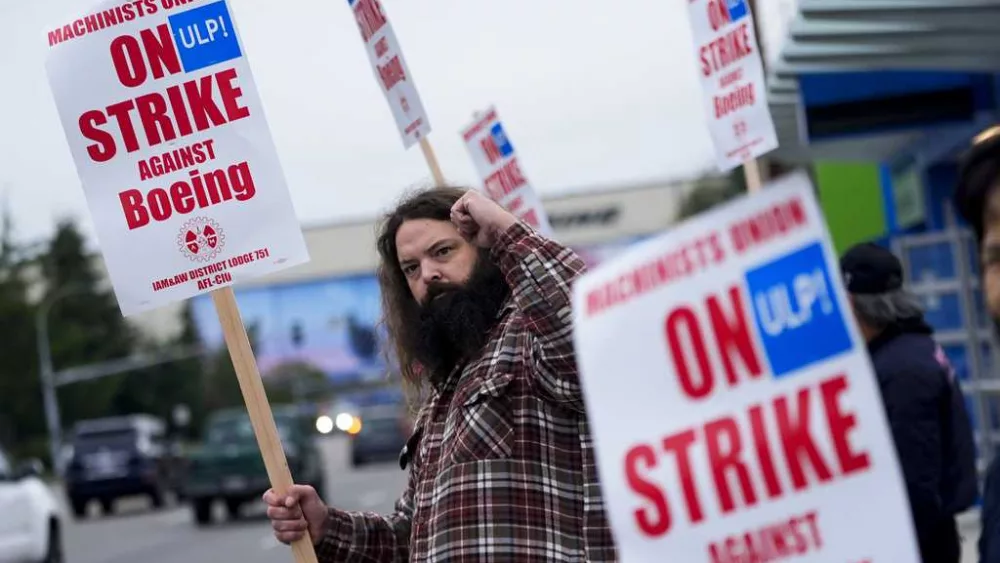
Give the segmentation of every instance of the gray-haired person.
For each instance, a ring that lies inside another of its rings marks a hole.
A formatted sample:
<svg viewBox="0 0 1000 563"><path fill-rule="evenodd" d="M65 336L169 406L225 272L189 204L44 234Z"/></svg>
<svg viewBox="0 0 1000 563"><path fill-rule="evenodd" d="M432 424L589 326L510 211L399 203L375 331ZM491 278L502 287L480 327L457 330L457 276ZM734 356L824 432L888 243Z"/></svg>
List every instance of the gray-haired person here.
<svg viewBox="0 0 1000 563"><path fill-rule="evenodd" d="M974 442L963 398L943 351L933 338L933 329L925 322L921 303L903 287L903 274L900 262L891 252L877 245L865 243L852 248L841 258L841 268L859 329L867 342L904 478L923 563L958 563L960 559L960 541L954 516L970 507L977 498Z"/></svg>

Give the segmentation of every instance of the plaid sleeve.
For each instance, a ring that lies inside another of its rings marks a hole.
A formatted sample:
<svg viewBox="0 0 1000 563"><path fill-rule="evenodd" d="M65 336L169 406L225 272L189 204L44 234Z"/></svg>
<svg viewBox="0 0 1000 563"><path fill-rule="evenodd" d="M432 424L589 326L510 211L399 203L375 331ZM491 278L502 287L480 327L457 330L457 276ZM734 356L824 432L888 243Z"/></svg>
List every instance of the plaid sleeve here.
<svg viewBox="0 0 1000 563"><path fill-rule="evenodd" d="M390 515L381 515L374 513L351 512L330 508L328 528L320 542L316 546L316 552L319 563L406 563L409 559L410 532L413 507L413 473L411 469L409 486L395 505L395 512Z"/></svg>
<svg viewBox="0 0 1000 563"><path fill-rule="evenodd" d="M535 357L537 382L554 400L579 410L584 409L572 337L571 284L587 270L584 262L574 251L542 236L519 222L499 234L491 251L494 259L502 270L511 289L513 302L526 319L527 328L534 338L533 352Z"/></svg>

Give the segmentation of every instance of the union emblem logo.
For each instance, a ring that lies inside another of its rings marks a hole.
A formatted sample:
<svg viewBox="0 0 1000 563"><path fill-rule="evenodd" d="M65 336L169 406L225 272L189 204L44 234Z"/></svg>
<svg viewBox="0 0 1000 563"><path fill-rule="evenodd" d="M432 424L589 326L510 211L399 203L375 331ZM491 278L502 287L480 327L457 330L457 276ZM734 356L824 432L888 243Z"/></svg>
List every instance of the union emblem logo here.
<svg viewBox="0 0 1000 563"><path fill-rule="evenodd" d="M225 236L222 229L216 221L206 217L197 217L186 222L181 228L177 238L178 249L192 261L208 262L213 260L219 255L225 244Z"/></svg>

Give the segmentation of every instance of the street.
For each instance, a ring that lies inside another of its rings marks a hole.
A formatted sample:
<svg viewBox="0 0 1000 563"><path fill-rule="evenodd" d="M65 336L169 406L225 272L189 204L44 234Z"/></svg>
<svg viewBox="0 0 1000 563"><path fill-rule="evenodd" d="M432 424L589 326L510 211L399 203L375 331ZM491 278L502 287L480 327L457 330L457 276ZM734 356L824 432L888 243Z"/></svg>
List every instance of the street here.
<svg viewBox="0 0 1000 563"><path fill-rule="evenodd" d="M212 561L238 561L242 563L275 563L292 561L291 551L274 539L263 511L263 504L248 508L244 519L236 522L227 521L220 505L214 526L202 529L194 527L188 506L175 506L159 512L151 512L144 498L119 502L115 516L105 517L93 512L91 517L82 522L67 518L65 547L67 563L198 563ZM349 468L346 439L333 438L320 441L328 473L328 502L344 509L388 512L404 486L406 474L393 462L369 465L356 470Z"/></svg>
<svg viewBox="0 0 1000 563"><path fill-rule="evenodd" d="M197 563L215 561L238 561L242 563L283 563L293 561L290 550L275 540L263 511L263 504L248 508L244 520L228 522L221 506L217 508L216 523L212 527L201 529L194 527L188 506L177 506L158 512L150 512L144 499L121 501L115 515L108 517L95 514L81 523L69 517L65 540L67 563ZM405 483L406 473L400 470L395 462L367 465L357 470L349 467L347 441L342 438L329 438L320 441L328 473L329 503L343 509L389 512ZM973 563L977 560L975 544L978 534L976 515L972 513L959 518L963 539L963 563Z"/></svg>

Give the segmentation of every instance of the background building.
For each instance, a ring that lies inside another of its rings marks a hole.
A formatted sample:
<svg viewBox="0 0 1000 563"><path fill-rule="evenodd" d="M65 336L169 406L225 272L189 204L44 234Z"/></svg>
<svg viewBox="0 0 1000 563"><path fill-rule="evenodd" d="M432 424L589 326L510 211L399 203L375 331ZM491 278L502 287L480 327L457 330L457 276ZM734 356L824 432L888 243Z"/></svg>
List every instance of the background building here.
<svg viewBox="0 0 1000 563"><path fill-rule="evenodd" d="M375 218L360 221L307 227L303 230L312 261L305 264L236 286L236 292L243 318L253 338L260 368L265 377L288 364L321 371L332 384L349 384L383 376L384 364L378 347L381 339L377 325L380 311L379 294L374 272L378 260L375 250ZM558 239L576 249L589 264L597 265L636 241L667 229L674 223L682 198L696 186L694 182L654 182L636 185L595 188L543 200ZM182 303L135 317L136 324L148 335L167 340L180 329ZM204 342L213 347L222 345L222 333L209 295L191 300L194 319ZM720 178L700 181L701 185L728 181Z"/></svg>
<svg viewBox="0 0 1000 563"><path fill-rule="evenodd" d="M886 0L863 2L847 0L799 0L782 49L770 69L769 99L782 146L773 156L788 162L812 164L821 203L838 251L862 241L877 241L896 250L906 268L909 286L924 299L927 315L963 383L977 433L981 467L991 458L1000 439L1000 381L995 370L997 355L992 328L979 287L978 257L971 235L952 210L951 200L959 159L977 132L1000 121L1000 37L994 29L1000 18L1000 0Z"/></svg>

